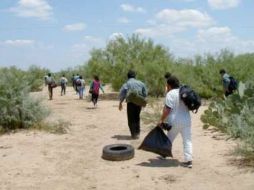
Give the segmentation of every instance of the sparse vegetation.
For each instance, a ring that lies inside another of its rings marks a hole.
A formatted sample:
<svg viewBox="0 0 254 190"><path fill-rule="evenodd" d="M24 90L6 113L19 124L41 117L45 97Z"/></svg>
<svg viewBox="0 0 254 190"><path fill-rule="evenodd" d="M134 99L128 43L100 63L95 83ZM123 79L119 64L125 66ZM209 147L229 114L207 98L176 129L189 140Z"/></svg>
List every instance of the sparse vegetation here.
<svg viewBox="0 0 254 190"><path fill-rule="evenodd" d="M141 118L143 122L143 123L147 125L148 124L152 126L150 127L153 127L157 125L161 115L164 104L163 106L163 100L156 98L149 98L148 100L149 104L145 109L145 111L141 113Z"/></svg>
<svg viewBox="0 0 254 190"><path fill-rule="evenodd" d="M66 121L61 120L57 120L59 121L53 123L47 122L41 122L34 126L33 128L36 129L51 132L49 133L60 134L66 134L68 130L70 125L71 125L71 123Z"/></svg>
<svg viewBox="0 0 254 190"><path fill-rule="evenodd" d="M6 68L0 69L0 129L0 133L2 133L10 131L14 131L18 129L25 129L32 128L43 129L51 132L64 133L66 132L67 123L61 122L54 124L49 123L45 123L44 120L50 113L49 109L42 105L41 100L30 96L31 89L39 89L36 87L42 86L43 78L41 76L42 72L36 72L27 76L25 72L14 67ZM33 82L32 78L35 78L37 82ZM32 70L37 70L36 68L32 68Z"/></svg>
<svg viewBox="0 0 254 190"><path fill-rule="evenodd" d="M162 97L164 94L164 89L165 81L164 76L165 72L170 72L178 77L182 83L189 85L198 92L201 98L212 99L211 103L208 109L202 117L205 129L212 125L234 138L239 138L243 141L242 152L247 153L244 155L253 155L254 145L254 132L253 128L254 124L252 116L254 112L253 107L253 80L252 76L254 72L254 53L250 54L234 55L231 51L223 50L215 55L208 54L204 55L199 55L192 59L175 58L166 47L156 44L150 39L143 39L136 35L127 38L119 37L113 40L109 41L104 49L94 49L91 53L91 58L86 64L65 70L55 74L56 81L64 73L68 79L70 84L72 74L79 74L84 75L87 85L94 74L98 74L104 83L111 83L114 90L118 91L123 82L126 80L126 74L129 69L134 69L137 73L137 78L145 82L148 88L150 97ZM1 131L18 128L28 128L36 124L44 126L46 124L39 124L48 114L47 110L41 106L40 101L34 99L29 96L29 91L36 91L41 89L43 82L42 78L49 71L32 65L27 72L18 69L14 67L0 69L0 109L1 113L0 118ZM225 100L222 99L222 87L219 74L221 67L227 71L239 81L244 81L238 92ZM161 111L161 107L152 102L152 98L148 101L151 108L147 108L148 112L143 114L143 121L151 123L157 121Z"/></svg>
<svg viewBox="0 0 254 190"><path fill-rule="evenodd" d="M240 154L244 155L245 159L254 161L254 121L253 117L254 111L254 83L252 79L244 84L240 83L238 92L230 96L226 100L219 99L213 100L209 107L202 116L201 119L204 123L204 128L208 128L210 126L214 126L218 129L228 134L233 138L238 138L241 140L241 144L237 149Z"/></svg>

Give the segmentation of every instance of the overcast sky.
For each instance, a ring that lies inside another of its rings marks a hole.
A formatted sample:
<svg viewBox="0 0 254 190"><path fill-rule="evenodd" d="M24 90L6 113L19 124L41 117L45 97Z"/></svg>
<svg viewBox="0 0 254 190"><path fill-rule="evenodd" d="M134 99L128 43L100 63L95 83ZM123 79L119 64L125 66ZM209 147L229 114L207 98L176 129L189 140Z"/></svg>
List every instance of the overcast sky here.
<svg viewBox="0 0 254 190"><path fill-rule="evenodd" d="M202 54L207 51L212 53L220 51L223 48L227 48L237 53L250 52L254 52L254 0L0 0L0 66L8 66L15 65L20 68L26 69L32 64L51 69L53 71L57 71L82 64L89 59L89 51L93 48L103 48L109 39L117 35L130 36L135 32L146 38L151 38L156 43L162 44L169 48L174 55L182 57L190 57L196 54Z"/></svg>

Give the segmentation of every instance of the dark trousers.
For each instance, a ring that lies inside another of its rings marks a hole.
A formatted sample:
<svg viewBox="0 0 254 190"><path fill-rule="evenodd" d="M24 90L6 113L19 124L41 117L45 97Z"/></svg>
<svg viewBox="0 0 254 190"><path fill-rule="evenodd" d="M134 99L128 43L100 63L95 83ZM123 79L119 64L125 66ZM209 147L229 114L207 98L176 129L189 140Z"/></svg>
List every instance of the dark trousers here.
<svg viewBox="0 0 254 190"><path fill-rule="evenodd" d="M233 91L226 91L225 94L226 98L227 97L232 94L233 94Z"/></svg>
<svg viewBox="0 0 254 190"><path fill-rule="evenodd" d="M52 100L53 98L53 87L52 89L51 85L48 85L49 99Z"/></svg>
<svg viewBox="0 0 254 190"><path fill-rule="evenodd" d="M98 100L99 94L93 93L92 94L92 99L91 99L94 105L96 105Z"/></svg>
<svg viewBox="0 0 254 190"><path fill-rule="evenodd" d="M61 95L65 94L63 95L65 95L66 91L66 85L65 84L61 84Z"/></svg>
<svg viewBox="0 0 254 190"><path fill-rule="evenodd" d="M141 107L135 104L131 103L127 103L127 111L128 125L130 130L131 136L135 138L136 137L140 134L140 117Z"/></svg>

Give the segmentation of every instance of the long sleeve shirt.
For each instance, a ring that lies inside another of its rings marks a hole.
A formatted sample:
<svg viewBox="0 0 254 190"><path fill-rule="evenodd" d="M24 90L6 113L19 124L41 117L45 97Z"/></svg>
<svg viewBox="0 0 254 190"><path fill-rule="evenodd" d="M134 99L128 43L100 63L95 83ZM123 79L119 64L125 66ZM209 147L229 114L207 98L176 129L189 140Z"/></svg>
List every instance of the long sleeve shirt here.
<svg viewBox="0 0 254 190"><path fill-rule="evenodd" d="M146 97L148 93L147 94L147 89L144 83L134 78L129 78L127 82L123 84L120 90L119 98L121 102L122 101L126 98L127 94L128 91L130 90L134 90L138 92L140 96Z"/></svg>

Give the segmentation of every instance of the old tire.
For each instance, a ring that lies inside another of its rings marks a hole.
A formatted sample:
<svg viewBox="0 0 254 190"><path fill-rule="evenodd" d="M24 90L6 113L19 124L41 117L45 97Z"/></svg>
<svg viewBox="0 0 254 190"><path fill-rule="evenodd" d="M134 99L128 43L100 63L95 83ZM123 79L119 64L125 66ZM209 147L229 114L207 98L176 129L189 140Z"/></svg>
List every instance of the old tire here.
<svg viewBox="0 0 254 190"><path fill-rule="evenodd" d="M111 144L113 145L108 145L103 148L103 151L102 158L106 160L115 161L119 161L128 160L134 157L134 150L133 146L126 144Z"/></svg>

